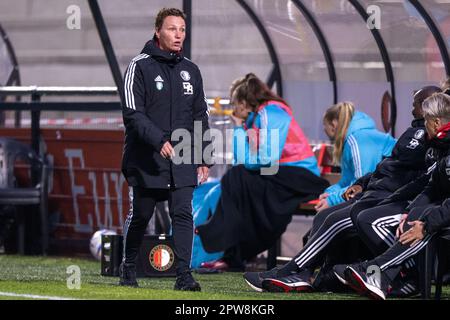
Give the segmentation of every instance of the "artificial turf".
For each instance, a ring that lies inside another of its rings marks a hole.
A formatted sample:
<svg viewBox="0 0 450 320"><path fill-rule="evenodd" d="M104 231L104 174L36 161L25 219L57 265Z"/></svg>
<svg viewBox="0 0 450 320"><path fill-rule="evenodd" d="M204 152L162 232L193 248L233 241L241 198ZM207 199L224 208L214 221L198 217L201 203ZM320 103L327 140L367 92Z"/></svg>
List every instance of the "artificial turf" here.
<svg viewBox="0 0 450 320"><path fill-rule="evenodd" d="M170 300L277 300L333 300L366 299L355 294L315 293L293 293L289 294L277 293L259 293L252 290L245 282L242 277L242 273L198 274L194 273L194 277L201 283L202 292L182 292L173 290L175 278L142 278L138 279L141 288L130 288L118 286L118 278L100 276L100 263L90 259L67 258L57 257L40 257L9 255L0 255L0 299L45 299L49 297L55 298L86 299L147 299ZM67 274L68 266L79 266L81 273L80 289L68 289L67 281L71 274ZM450 299L450 287L444 287L443 298Z"/></svg>

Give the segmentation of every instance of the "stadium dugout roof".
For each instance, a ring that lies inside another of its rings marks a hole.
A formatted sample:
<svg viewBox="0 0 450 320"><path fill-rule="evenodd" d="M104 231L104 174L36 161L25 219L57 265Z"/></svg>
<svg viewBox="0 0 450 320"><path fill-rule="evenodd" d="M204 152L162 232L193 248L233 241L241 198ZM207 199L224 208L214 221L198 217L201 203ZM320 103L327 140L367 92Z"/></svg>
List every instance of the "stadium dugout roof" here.
<svg viewBox="0 0 450 320"><path fill-rule="evenodd" d="M185 44L185 54L199 64L207 84L212 83L210 92L220 92L214 88L224 88L225 93L232 79L243 74L243 65L257 69L257 74L265 78L268 84L291 102L312 107L323 106L300 120L309 136L318 136L320 129L315 125L323 112L323 107L339 101L351 99L359 105L368 105L365 111L379 113L379 98L374 104L372 96L387 96L390 119L382 125L395 135L397 117L404 117L406 125L410 119L410 107L410 92L419 85L436 84L450 74L449 42L450 38L450 0L221 0L186 0L154 1L128 0L88 0L58 1L48 0L56 6L78 5L90 11L90 17L85 17L97 30L107 63L102 69L109 66L115 85L121 90L125 68L130 58L130 40L125 30L142 36L143 32L137 28L142 19L138 14L144 12L156 13L161 6L182 8L188 15L188 35ZM19 84L19 74L12 48L15 44L13 40L1 43L0 49L8 51L10 55L0 55L1 71L14 70L14 74L1 84ZM0 15L0 22L8 33L8 26L15 27L13 22L3 21ZM89 59L89 47L79 55L80 59ZM11 68L7 68L6 56L10 57ZM46 0L34 1L43 5ZM128 19L119 20L120 14ZM4 40L6 33L0 28ZM116 28L123 23L124 29Z"/></svg>

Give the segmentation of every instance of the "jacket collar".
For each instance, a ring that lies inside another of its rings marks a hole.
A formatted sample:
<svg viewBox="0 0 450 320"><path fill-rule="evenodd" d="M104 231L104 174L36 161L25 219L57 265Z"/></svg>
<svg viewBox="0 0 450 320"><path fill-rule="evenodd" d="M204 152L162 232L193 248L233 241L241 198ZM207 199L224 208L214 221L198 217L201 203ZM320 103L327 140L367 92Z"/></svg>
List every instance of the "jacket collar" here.
<svg viewBox="0 0 450 320"><path fill-rule="evenodd" d="M412 127L414 128L421 127L425 127L425 120L422 118L418 119L414 119L411 124Z"/></svg>
<svg viewBox="0 0 450 320"><path fill-rule="evenodd" d="M148 41L145 45L141 52L149 55L155 60L162 63L168 64L169 66L173 66L180 62L184 59L183 53L181 51L177 53L171 52L166 51L159 48L156 37L154 35L153 39Z"/></svg>

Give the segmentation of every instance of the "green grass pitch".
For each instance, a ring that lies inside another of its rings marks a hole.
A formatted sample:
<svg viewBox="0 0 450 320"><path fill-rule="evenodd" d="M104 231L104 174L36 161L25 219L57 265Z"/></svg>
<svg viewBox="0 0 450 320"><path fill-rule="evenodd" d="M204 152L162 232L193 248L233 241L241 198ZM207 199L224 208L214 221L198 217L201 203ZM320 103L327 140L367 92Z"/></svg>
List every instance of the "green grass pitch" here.
<svg viewBox="0 0 450 320"><path fill-rule="evenodd" d="M353 294L316 293L290 294L258 293L249 288L242 278L242 273L229 273L204 275L194 274L195 278L199 281L202 287L202 292L181 292L173 290L174 278L146 278L138 279L141 288L127 288L118 286L118 277L104 277L100 275L100 263L93 260L55 257L40 257L0 255L0 299L47 299L51 298L58 299L64 298L73 299L130 299L193 300L197 299L206 300L276 300L333 300L366 299ZM68 274L67 267L77 265L81 271L81 289L69 289L67 285ZM443 299L450 299L450 287L445 287Z"/></svg>

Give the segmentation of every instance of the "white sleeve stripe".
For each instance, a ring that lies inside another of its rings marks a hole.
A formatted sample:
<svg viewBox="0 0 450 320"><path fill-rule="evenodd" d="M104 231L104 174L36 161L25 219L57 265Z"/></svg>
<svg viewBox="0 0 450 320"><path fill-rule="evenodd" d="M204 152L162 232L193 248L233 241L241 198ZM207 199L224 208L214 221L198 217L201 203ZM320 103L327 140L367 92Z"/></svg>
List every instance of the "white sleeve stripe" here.
<svg viewBox="0 0 450 320"><path fill-rule="evenodd" d="M128 81L130 74L130 73L131 63L127 70L127 72L125 78L125 91L126 105L129 109L130 104L129 101L130 98L129 97L128 85Z"/></svg>
<svg viewBox="0 0 450 320"><path fill-rule="evenodd" d="M127 95L127 107L133 109L132 98L132 88L130 85L131 76L132 77L134 77L133 65L134 67L136 60L140 58L142 56L141 54L132 59L132 60L129 66L126 79L126 85L125 83Z"/></svg>
<svg viewBox="0 0 450 320"><path fill-rule="evenodd" d="M126 98L126 105L128 108L132 108L130 100L131 100L129 88L129 79L131 74L131 70L134 63L134 61L133 60L129 67L127 73L125 81L125 86Z"/></svg>
<svg viewBox="0 0 450 320"><path fill-rule="evenodd" d="M131 103L132 109L136 110L134 96L133 89L134 79L136 63L134 63L132 67L131 77L131 81L129 86L130 92Z"/></svg>
<svg viewBox="0 0 450 320"><path fill-rule="evenodd" d="M268 133L267 130L268 126L267 117L267 111L264 109L263 109L258 113L260 117L260 128L261 130L259 132L259 147L266 145L267 137Z"/></svg>
<svg viewBox="0 0 450 320"><path fill-rule="evenodd" d="M135 63L135 59L140 56L140 55L132 59L132 60L128 68L125 80L125 84L126 100L126 106L129 108L133 109L132 104L131 96L132 92L130 92L130 77L135 75L134 74L133 71L133 67Z"/></svg>
<svg viewBox="0 0 450 320"><path fill-rule="evenodd" d="M261 121L262 119L261 123L261 127L265 129L269 128L268 127L268 119L267 112L264 108L262 111L261 117L262 115Z"/></svg>
<svg viewBox="0 0 450 320"><path fill-rule="evenodd" d="M142 59L149 57L149 55L145 54L141 54L132 59L132 60L128 68L128 70L125 77L125 93L126 107L131 109L136 110L134 98L133 87L134 79L134 75L136 64L136 62Z"/></svg>
<svg viewBox="0 0 450 320"><path fill-rule="evenodd" d="M357 143L355 139L351 134L348 138L350 147L351 147L352 158L354 165L355 173L355 177L358 178L362 176L362 172L360 156L359 149Z"/></svg>
<svg viewBox="0 0 450 320"><path fill-rule="evenodd" d="M362 165L360 155L359 147L355 138L352 135L352 139L354 140L354 146L356 151L357 159L357 165L359 173L359 174L358 178L363 176L362 167Z"/></svg>
<svg viewBox="0 0 450 320"><path fill-rule="evenodd" d="M130 92L130 82L130 77L135 75L134 74L133 67L135 63L136 59L140 58L143 55L139 55L132 59L132 60L128 68L128 69L125 80L125 84L126 102L126 106L129 108L133 109L131 101L132 101L131 98L132 91Z"/></svg>
<svg viewBox="0 0 450 320"><path fill-rule="evenodd" d="M204 100L206 104L207 107L206 110L207 117L209 118L210 114L210 110L213 108L208 104L208 101L205 94L204 89L203 90Z"/></svg>

